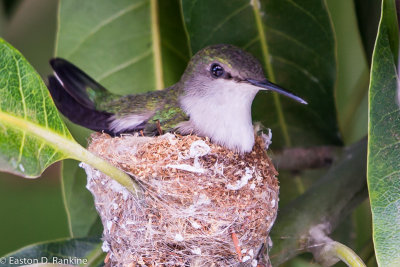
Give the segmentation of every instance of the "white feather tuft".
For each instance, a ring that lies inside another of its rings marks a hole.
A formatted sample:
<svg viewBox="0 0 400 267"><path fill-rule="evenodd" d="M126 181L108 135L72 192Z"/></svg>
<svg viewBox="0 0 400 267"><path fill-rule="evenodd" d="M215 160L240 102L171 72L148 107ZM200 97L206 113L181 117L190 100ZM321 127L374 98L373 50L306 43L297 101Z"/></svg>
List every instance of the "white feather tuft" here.
<svg viewBox="0 0 400 267"><path fill-rule="evenodd" d="M110 128L112 131L119 132L130 130L134 129L136 127L144 122L152 116L148 114L130 114L122 117L117 117L117 115L114 115L114 116L110 118Z"/></svg>

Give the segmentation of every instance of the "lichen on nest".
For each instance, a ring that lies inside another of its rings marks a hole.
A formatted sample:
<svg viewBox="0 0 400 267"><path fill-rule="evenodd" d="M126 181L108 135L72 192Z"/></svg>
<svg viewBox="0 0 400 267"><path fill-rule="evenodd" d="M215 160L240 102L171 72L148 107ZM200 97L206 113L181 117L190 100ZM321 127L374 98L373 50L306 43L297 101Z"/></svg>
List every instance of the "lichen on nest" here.
<svg viewBox="0 0 400 267"><path fill-rule="evenodd" d="M88 176L88 188L94 196L96 207L104 225L103 240L103 248L107 253L112 266L234 266L241 262L247 262L250 266L258 264L258 251L266 240L277 214L279 186L276 177L277 173L265 151L263 139L257 135L253 152L241 155L222 147L211 143L208 139L190 135L184 136L168 134L154 138L134 136L130 135L113 138L105 134L93 134L89 150L108 160L137 179L144 192L139 200L116 182L88 165L83 164Z"/></svg>

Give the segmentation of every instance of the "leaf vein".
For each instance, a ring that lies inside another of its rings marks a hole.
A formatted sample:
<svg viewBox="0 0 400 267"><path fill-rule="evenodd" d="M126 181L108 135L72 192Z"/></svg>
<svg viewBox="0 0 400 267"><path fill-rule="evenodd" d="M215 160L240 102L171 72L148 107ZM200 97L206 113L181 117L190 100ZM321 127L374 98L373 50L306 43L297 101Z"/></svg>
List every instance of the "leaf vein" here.
<svg viewBox="0 0 400 267"><path fill-rule="evenodd" d="M298 70L306 76L313 82L318 85L322 92L327 93L326 89L322 86L319 79L305 69L298 65L292 61L281 57L279 56L273 56L273 58L283 63L291 66Z"/></svg>
<svg viewBox="0 0 400 267"><path fill-rule="evenodd" d="M314 15L305 9L301 6L296 3L292 0L285 0L301 11L308 16L319 26L326 36L328 36L328 32L326 32L325 28L320 23Z"/></svg>
<svg viewBox="0 0 400 267"><path fill-rule="evenodd" d="M374 156L375 157L379 156L379 154L385 150L386 150L393 147L394 146L398 145L399 143L400 145L400 140L397 141L389 144L388 144L378 149L378 150Z"/></svg>
<svg viewBox="0 0 400 267"><path fill-rule="evenodd" d="M48 116L47 114L45 98L43 85L44 84L40 83L40 89L42 97L42 106L44 115L45 125L47 129L48 127Z"/></svg>
<svg viewBox="0 0 400 267"><path fill-rule="evenodd" d="M13 53L13 55L12 56L15 61L15 65L17 69L18 83L18 87L21 97L21 101L23 106L24 118L25 120L27 117L27 108L23 91L22 87L22 83L20 69L19 62ZM24 148L25 142L25 140L26 134L24 130L23 133L21 143L20 145L18 159L16 164L18 165L21 162Z"/></svg>
<svg viewBox="0 0 400 267"><path fill-rule="evenodd" d="M41 143L37 152L37 158L39 158L41 153L41 151L43 148L45 144L46 143L42 142Z"/></svg>
<svg viewBox="0 0 400 267"><path fill-rule="evenodd" d="M395 113L400 113L400 110L398 109L396 109L392 111L383 115L379 120L374 123L375 127L376 126L379 124L389 116L393 115Z"/></svg>
<svg viewBox="0 0 400 267"><path fill-rule="evenodd" d="M17 69L18 83L18 87L21 97L21 101L23 106L24 118L25 120L27 117L27 108L25 100L25 98L22 87L22 83L20 69L18 60L15 57L15 55L13 55L14 61L15 59L15 64Z"/></svg>
<svg viewBox="0 0 400 267"><path fill-rule="evenodd" d="M99 82L110 76L115 73L132 65L138 62L151 55L152 50L149 50L133 58L132 59L122 63L104 73L98 77L97 78L97 79Z"/></svg>
<svg viewBox="0 0 400 267"><path fill-rule="evenodd" d="M115 13L106 19L104 20L96 26L83 38L78 43L70 52L66 57L68 58L69 57L78 51L78 50L82 45L83 44L95 34L103 28L117 19L122 16L139 8L147 2L147 0L137 3L135 3Z"/></svg>
<svg viewBox="0 0 400 267"><path fill-rule="evenodd" d="M53 147L54 151L52 155L49 157L48 158L44 165L42 166L48 166L48 164L50 164L55 155L59 152L58 150Z"/></svg>
<svg viewBox="0 0 400 267"><path fill-rule="evenodd" d="M258 36L254 38L244 45L241 47L245 50L252 45L258 41L259 41L260 37L261 36Z"/></svg>
<svg viewBox="0 0 400 267"><path fill-rule="evenodd" d="M309 51L315 55L319 58L321 58L321 55L314 50L310 47L306 45L298 40L279 30L277 29L271 28L267 28L274 33L283 37L292 42L305 49Z"/></svg>
<svg viewBox="0 0 400 267"><path fill-rule="evenodd" d="M16 164L18 165L21 162L24 148L25 143L26 133L27 132L23 131L21 142L20 149L19 147L19 152L18 159Z"/></svg>
<svg viewBox="0 0 400 267"><path fill-rule="evenodd" d="M208 35L208 36L203 42L201 46L205 46L209 40L213 37L214 33L218 30L226 23L241 12L243 10L249 6L249 3L246 3L246 4L238 8L229 15L226 16L224 20L223 20L217 25L212 30Z"/></svg>
<svg viewBox="0 0 400 267"><path fill-rule="evenodd" d="M396 170L388 174L381 178L380 177L380 181L384 182L384 179L388 178L393 175L398 174L400 173L400 170Z"/></svg>
<svg viewBox="0 0 400 267"><path fill-rule="evenodd" d="M177 49L168 42L166 40L162 40L162 45L168 49L172 52L182 60L186 63L188 60L189 62L189 57L184 55L181 51Z"/></svg>

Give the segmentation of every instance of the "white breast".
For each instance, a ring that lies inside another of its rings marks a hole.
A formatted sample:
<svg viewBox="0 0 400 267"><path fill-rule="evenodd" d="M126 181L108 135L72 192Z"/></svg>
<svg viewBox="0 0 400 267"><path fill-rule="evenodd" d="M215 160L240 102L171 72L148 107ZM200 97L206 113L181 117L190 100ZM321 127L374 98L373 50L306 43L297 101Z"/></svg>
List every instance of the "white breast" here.
<svg viewBox="0 0 400 267"><path fill-rule="evenodd" d="M199 135L209 137L213 142L231 149L242 153L251 151L254 144L254 135L251 114L251 105L255 96L258 91L255 87L245 83L238 83L234 81L224 80L215 80L212 84L213 88L209 88L206 95L197 96L183 97L180 100L183 108L190 117L190 121L179 125L178 127L179 131L185 134L192 132Z"/></svg>

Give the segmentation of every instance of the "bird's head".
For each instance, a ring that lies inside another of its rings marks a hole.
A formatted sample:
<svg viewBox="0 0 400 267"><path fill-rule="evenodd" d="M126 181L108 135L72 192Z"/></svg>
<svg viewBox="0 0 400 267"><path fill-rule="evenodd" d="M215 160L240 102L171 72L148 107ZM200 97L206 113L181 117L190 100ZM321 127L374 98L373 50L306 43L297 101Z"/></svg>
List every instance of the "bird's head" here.
<svg viewBox="0 0 400 267"><path fill-rule="evenodd" d="M239 48L232 45L219 44L206 47L201 50L194 55L189 63L181 80L186 96L203 97L217 97L228 98L237 96L244 99L250 99L250 104L259 90L269 90L274 91L289 97L301 103L306 104L306 101L270 82L266 79L261 65L259 61L249 53Z"/></svg>

